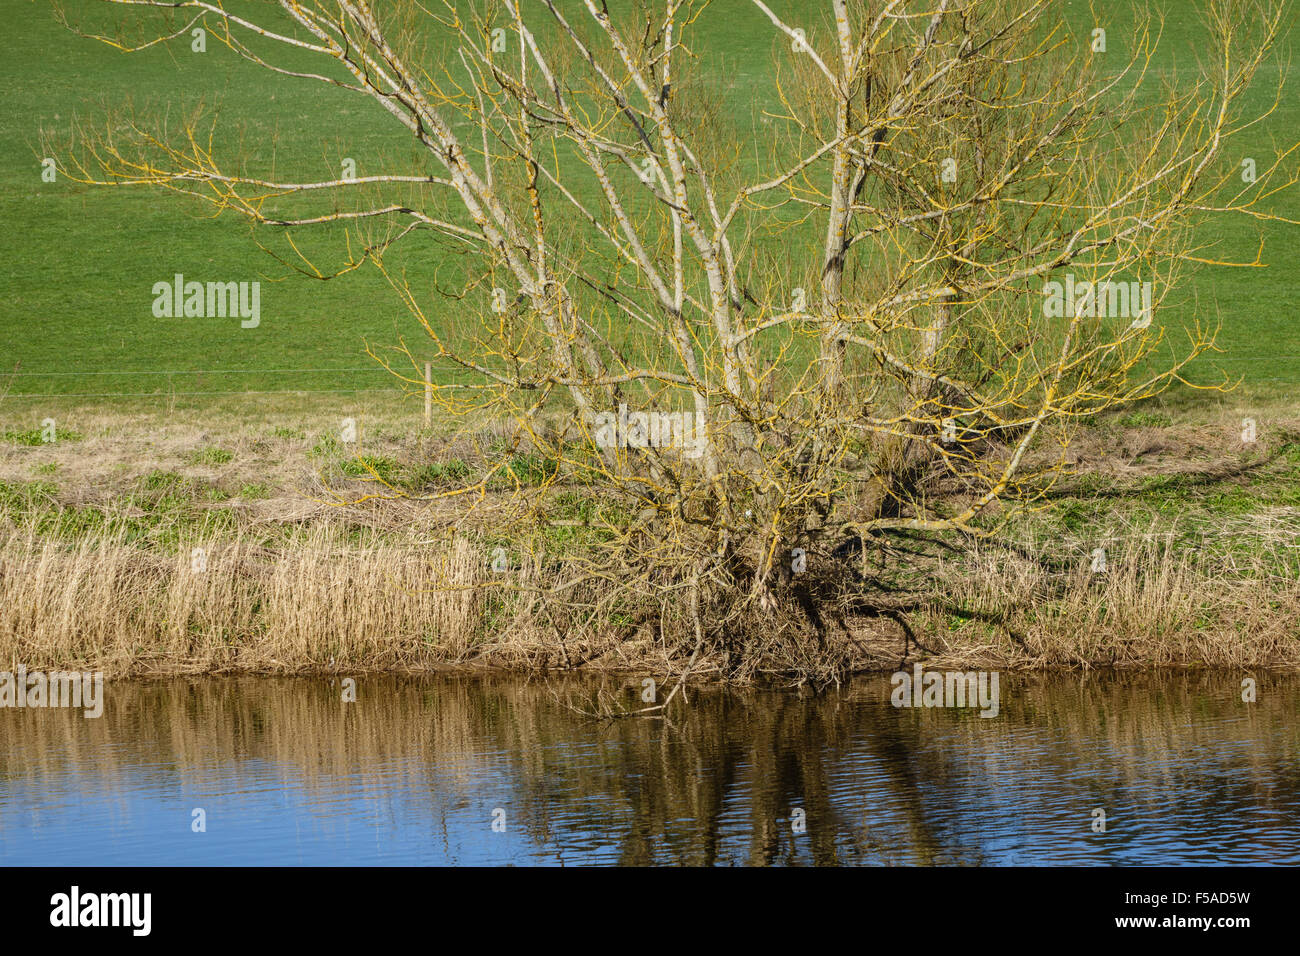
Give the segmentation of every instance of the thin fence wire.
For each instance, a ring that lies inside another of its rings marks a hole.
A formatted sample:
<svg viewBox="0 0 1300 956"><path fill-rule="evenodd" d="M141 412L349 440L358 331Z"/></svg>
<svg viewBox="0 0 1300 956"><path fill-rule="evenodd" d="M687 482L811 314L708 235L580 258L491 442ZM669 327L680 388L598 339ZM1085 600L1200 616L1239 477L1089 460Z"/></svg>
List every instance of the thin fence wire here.
<svg viewBox="0 0 1300 956"><path fill-rule="evenodd" d="M152 370L148 369L76 371L25 371L0 372L0 386L20 380L101 377L131 378L153 376L345 374L360 373L388 373L385 368L373 366L358 367L306 368L249 368ZM394 382L386 387L359 386L327 388L239 389L205 389L177 391L173 389L129 391L53 392L7 391L6 399L123 398L188 397L247 395L281 395L378 393L402 390L411 384ZM1276 356L1222 356L1216 359L1220 362L1295 361L1300 363L1300 355ZM1273 377L1252 379L1250 384L1293 383L1300 379L1300 365L1297 365L1297 378Z"/></svg>
<svg viewBox="0 0 1300 956"><path fill-rule="evenodd" d="M5 398L14 399L112 398L190 397L232 395L283 395L389 392L402 389L403 384L395 382L385 387L360 386L329 388L235 389L174 390L167 387L159 390L75 392L9 392ZM153 376L252 375L276 374L281 375L314 374L375 373L389 374L386 369L375 366L360 367L247 369L243 368L213 369L135 370L53 371L18 371L0 375L0 383L21 379L84 377L94 376L131 378Z"/></svg>
<svg viewBox="0 0 1300 956"><path fill-rule="evenodd" d="M215 374L326 373L351 372L382 372L386 370L378 366L342 367L313 369L305 368L244 369L240 368L218 369L150 370L93 371L77 372L68 371L52 372L37 372L19 371L2 377L24 377L85 376L93 375L110 376L161 375Z"/></svg>
<svg viewBox="0 0 1300 956"><path fill-rule="evenodd" d="M386 388L287 389L275 390L245 390L241 389L227 390L144 392L69 392L8 394L5 399L44 399L121 397L126 398L152 398L176 396L259 395L292 395L345 393L392 392L397 386Z"/></svg>
<svg viewBox="0 0 1300 956"><path fill-rule="evenodd" d="M144 375L254 374L304 374L358 372L387 372L384 367L372 365L361 367L300 368L270 368L266 369L246 368L152 370L144 369L79 371L26 371L0 372L0 379L38 377L116 376L130 377ZM1300 355L1263 356L1222 356L1215 358L1216 362L1272 361L1300 361Z"/></svg>

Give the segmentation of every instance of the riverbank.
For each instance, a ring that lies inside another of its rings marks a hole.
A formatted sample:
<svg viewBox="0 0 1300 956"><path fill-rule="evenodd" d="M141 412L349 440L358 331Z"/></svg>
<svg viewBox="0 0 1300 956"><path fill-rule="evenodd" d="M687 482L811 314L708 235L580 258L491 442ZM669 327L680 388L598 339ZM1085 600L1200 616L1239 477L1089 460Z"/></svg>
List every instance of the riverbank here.
<svg viewBox="0 0 1300 956"><path fill-rule="evenodd" d="M55 437L9 425L0 444L0 658L39 669L96 669L117 676L180 673L406 670L447 666L681 672L694 647L689 635L641 616L559 621L546 597L603 519L593 498L546 481L546 467L519 450L510 480L473 497L436 498L471 475L483 453L513 448L514 436L447 422L425 428L416 408L358 404L326 410L306 399L298 407L207 406L104 411L75 405L54 409ZM1074 474L1052 490L1043 509L1015 520L991 540L893 536L856 556L870 600L852 613L836 613L818 647L786 628L780 606L732 648L707 650L691 668L696 677L804 676L895 668L904 662L1006 668L1194 666L1300 667L1300 421L1291 405L1262 396L1235 396L1213 407L1165 404L1089 423L1072 449ZM493 524L494 497L546 495L545 520L505 536ZM1255 441L1243 441L1243 420L1255 421Z"/></svg>

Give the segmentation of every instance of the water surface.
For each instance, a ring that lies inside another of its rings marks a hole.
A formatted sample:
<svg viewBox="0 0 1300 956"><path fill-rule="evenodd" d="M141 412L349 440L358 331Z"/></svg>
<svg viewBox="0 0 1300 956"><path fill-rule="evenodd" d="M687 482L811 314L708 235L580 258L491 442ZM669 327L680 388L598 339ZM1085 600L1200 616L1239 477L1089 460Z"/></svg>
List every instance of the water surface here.
<svg viewBox="0 0 1300 956"><path fill-rule="evenodd" d="M530 680L503 677L357 678L357 702L344 704L337 679L218 679L107 683L103 717L85 720L77 710L0 710L0 864L694 864L1294 864L1300 862L1300 679L1259 674L1259 701L1242 703L1239 673L1026 677L1003 673L999 715L982 719L975 710L894 708L888 677L864 679L816 697L781 691L694 691L672 721L587 717L610 704L639 707L640 680ZM1094 832L1097 808L1105 812L1106 832ZM196 809L204 811L206 831L195 833Z"/></svg>

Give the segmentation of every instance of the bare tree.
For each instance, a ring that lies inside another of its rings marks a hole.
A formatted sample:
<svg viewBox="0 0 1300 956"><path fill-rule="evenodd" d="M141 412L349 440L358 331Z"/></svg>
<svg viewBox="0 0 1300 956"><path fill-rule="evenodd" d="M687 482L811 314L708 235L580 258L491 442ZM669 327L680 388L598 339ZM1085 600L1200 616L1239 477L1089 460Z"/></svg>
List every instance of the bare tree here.
<svg viewBox="0 0 1300 956"><path fill-rule="evenodd" d="M1213 346L1213 322L1166 322L1191 267L1217 263L1197 226L1215 214L1271 219L1263 201L1296 178L1287 148L1243 184L1233 139L1264 116L1242 116L1241 100L1278 36L1286 9L1267 0L1211 0L1199 7L1207 38L1200 67L1174 79L1151 72L1161 21L1146 13L1122 37L1072 32L1055 0L832 0L785 20L762 0L730 2L726 11L772 31L762 55L776 93L745 116L725 106L726 71L699 34L708 3L686 0L609 4L595 0L469 0L373 6L364 0L250 4L247 15L206 0L108 0L155 13L162 21L137 41L78 28L126 50L187 35L197 24L260 69L353 92L393 118L427 158L413 169L324 181L256 171L257 157L221 157L195 117L171 137L132 117L82 132L64 171L80 181L169 188L276 229L349 224L360 241L347 269L368 261L382 270L431 341L441 373L433 391L449 415L514 421L531 450L554 464L552 481L600 500L588 537L546 589L548 606L567 621L677 622L686 652L771 628L770 609L795 606L794 633L826 628L818 597L861 589L845 551L875 535L900 530L987 535L1065 473L1070 435L1080 419L1186 382L1186 364ZM441 297L427 292L438 263L397 258L405 240L432 234L465 280ZM513 478L507 453L447 495L483 500ZM546 494L518 492L512 527L534 526L547 515ZM414 388L423 388L419 349L386 364Z"/></svg>

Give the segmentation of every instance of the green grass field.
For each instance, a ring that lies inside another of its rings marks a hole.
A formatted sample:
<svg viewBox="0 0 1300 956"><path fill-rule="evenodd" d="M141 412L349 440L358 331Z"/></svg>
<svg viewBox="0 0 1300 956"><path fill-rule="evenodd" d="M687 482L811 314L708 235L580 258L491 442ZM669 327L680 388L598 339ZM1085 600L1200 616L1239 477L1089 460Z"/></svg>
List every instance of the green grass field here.
<svg viewBox="0 0 1300 956"><path fill-rule="evenodd" d="M0 8L14 32L0 70L7 99L0 121L0 254L5 264L0 310L0 372L14 374L0 417L4 424L29 428L42 396L56 395L109 407L143 394L166 394L197 399L298 390L326 393L395 389L394 381L363 353L365 342L383 348L405 338L418 353L421 332L376 270L367 267L326 282L298 276L258 249L246 224L232 215L213 219L201 205L140 188L86 188L67 181L40 181L39 129L66 130L73 118L95 118L105 103L151 109L220 102L230 153L239 153L239 138L258 160L276 159L277 166L336 177L341 157L413 157L403 130L370 102L316 83L268 74L211 41L205 54L194 54L185 41L129 55L67 32L44 0L0 0ZM1263 255L1267 269L1206 269L1184 297L1206 316L1221 315L1223 355L1213 360L1257 389L1294 393L1300 382L1300 327L1293 313L1300 282L1300 227L1266 225ZM725 66L716 82L729 107L749 113L771 100L772 83L763 66L774 51L770 25L747 0L716 0L698 35L714 47L699 51ZM261 280L261 326L242 330L237 319L157 319L151 314L152 285L177 273L205 280ZM1159 70L1176 71L1193 65L1199 27L1186 0L1170 1ZM1249 136L1262 165L1272 143L1300 130L1300 77L1289 85L1282 109ZM1236 219L1223 231L1217 253L1223 259L1251 260L1261 227ZM1120 2L1104 5L1113 44L1123 44L1128 8ZM1300 189L1275 197L1273 212L1300 220ZM1261 108L1272 95L1276 69L1261 75L1254 95ZM1073 2L1068 15L1091 19L1087 3ZM448 324L456 322L454 303L435 315ZM1279 58L1284 65L1299 31L1293 29ZM330 249L333 237L322 235L314 249ZM789 1L772 6L783 11L803 9Z"/></svg>

